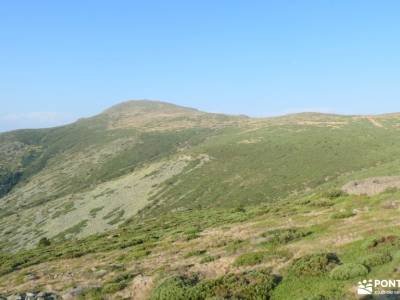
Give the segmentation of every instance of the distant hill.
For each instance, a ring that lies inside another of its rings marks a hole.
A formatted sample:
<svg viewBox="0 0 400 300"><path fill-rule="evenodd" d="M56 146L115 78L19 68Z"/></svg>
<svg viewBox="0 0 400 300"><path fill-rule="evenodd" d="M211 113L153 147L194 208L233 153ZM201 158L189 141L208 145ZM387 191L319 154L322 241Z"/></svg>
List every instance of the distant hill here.
<svg viewBox="0 0 400 300"><path fill-rule="evenodd" d="M12 131L0 135L0 201L1 215L0 228L5 228L14 233L6 239L2 230L4 247L24 247L35 244L42 236L83 236L113 228L128 218L137 214L154 216L162 212L202 207L232 207L277 201L293 194L303 193L356 172L383 168L400 155L400 118L397 114L381 116L346 116L305 113L272 118L253 118L206 113L193 109L157 101L140 100L121 103L96 116L78 121L69 125L49 129ZM68 232L76 224L83 224L78 232Z"/></svg>

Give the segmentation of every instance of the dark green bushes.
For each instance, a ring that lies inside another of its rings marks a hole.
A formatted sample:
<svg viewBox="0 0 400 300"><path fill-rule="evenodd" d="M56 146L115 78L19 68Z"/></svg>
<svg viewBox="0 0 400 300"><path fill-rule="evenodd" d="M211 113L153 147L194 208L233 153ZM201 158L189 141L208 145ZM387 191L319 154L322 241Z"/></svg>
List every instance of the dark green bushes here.
<svg viewBox="0 0 400 300"><path fill-rule="evenodd" d="M387 235L389 236L385 236L377 238L372 238L368 239L364 242L363 247L365 249L371 249L380 248L385 247L383 248L394 247L400 247L400 240L398 236L394 235Z"/></svg>
<svg viewBox="0 0 400 300"><path fill-rule="evenodd" d="M7 172L3 171L5 172L0 172L0 198L8 193L20 180L22 176L22 172L18 171L12 172Z"/></svg>
<svg viewBox="0 0 400 300"><path fill-rule="evenodd" d="M330 276L332 279L339 280L346 280L357 277L363 276L367 274L368 274L368 269L363 265L361 264L350 263L346 264L340 265L336 267L330 272Z"/></svg>
<svg viewBox="0 0 400 300"><path fill-rule="evenodd" d="M236 258L235 263L234 261L234 266L240 267L241 266L250 266L262 263L265 257L266 257L266 253L264 252L253 252L251 253L247 253L243 254Z"/></svg>
<svg viewBox="0 0 400 300"><path fill-rule="evenodd" d="M44 237L40 239L38 243L38 246L41 247L45 247L50 245L51 243L49 239L45 237Z"/></svg>
<svg viewBox="0 0 400 300"><path fill-rule="evenodd" d="M323 196L327 198L332 200L337 198L342 197L347 195L347 193L341 190L331 190L333 191L329 191L323 194Z"/></svg>
<svg viewBox="0 0 400 300"><path fill-rule="evenodd" d="M124 273L117 276L111 280L106 282L103 286L99 287L89 288L83 291L83 293L79 295L78 299L83 300L100 300L109 299L107 295L115 293L127 287L130 282L136 275L132 273Z"/></svg>
<svg viewBox="0 0 400 300"><path fill-rule="evenodd" d="M217 299L227 299L260 300L269 299L272 291L280 282L280 278L272 274L268 271L263 270L261 271L252 271L239 274L229 274L213 280L201 280L197 277L178 276L168 279L154 289L150 299L153 300L192 300Z"/></svg>
<svg viewBox="0 0 400 300"><path fill-rule="evenodd" d="M315 253L317 254L312 254L301 257L295 260L292 264L289 269L289 273L298 276L302 276L306 275L311 276L317 276L325 273L330 271L340 263L339 258L333 253Z"/></svg>
<svg viewBox="0 0 400 300"><path fill-rule="evenodd" d="M322 208L323 207L330 207L334 205L334 202L332 200L328 199L315 199L317 200L313 200L308 204L311 206Z"/></svg>
<svg viewBox="0 0 400 300"><path fill-rule="evenodd" d="M278 245L282 244L286 244L292 241L299 239L308 235L312 233L308 231L304 231L294 228L289 228L287 229L280 229L269 231L263 234L262 235L262 236L267 238L267 242Z"/></svg>
<svg viewBox="0 0 400 300"><path fill-rule="evenodd" d="M391 261L392 260L392 256L387 252L377 252L379 253L374 253L369 255L363 259L362 263L366 266L370 268L376 266L382 265L387 263Z"/></svg>
<svg viewBox="0 0 400 300"><path fill-rule="evenodd" d="M217 224L228 224L237 220L231 215L236 215L224 209L203 209L182 212L166 213L156 218L149 217L144 219L138 218L128 220L118 228L107 233L95 234L82 239L51 239L51 244L46 247L40 247L18 251L12 255L4 255L0 253L0 275L6 274L22 268L45 262L61 259L77 257L92 253L105 252L118 249L125 249L129 250L125 256L124 261L135 260L150 254L152 249L158 242L166 237L187 238L193 238L198 237L201 231ZM236 241L231 245L236 249L240 247L245 243L242 241ZM71 233L72 229L79 229L79 226L74 226L59 236L61 237L67 233ZM85 225L81 223L77 225Z"/></svg>

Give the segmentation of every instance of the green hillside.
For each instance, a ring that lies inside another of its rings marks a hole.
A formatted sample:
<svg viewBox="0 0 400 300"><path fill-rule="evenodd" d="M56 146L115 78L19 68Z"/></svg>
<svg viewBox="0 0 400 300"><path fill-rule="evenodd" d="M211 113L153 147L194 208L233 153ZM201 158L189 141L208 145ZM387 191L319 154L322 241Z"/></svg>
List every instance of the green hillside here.
<svg viewBox="0 0 400 300"><path fill-rule="evenodd" d="M399 207L400 169L400 115L364 116L346 116L305 113L272 118L254 118L207 113L162 102L141 100L122 103L98 115L62 127L34 130L21 130L0 134L0 294L50 289L58 294L73 293L74 287L81 287L79 297L83 299L113 299L133 297L137 299L312 299L355 299L354 289L357 279L382 277L399 277L395 270L400 264L400 234L397 217ZM46 275L47 269L58 276L52 279ZM71 276L64 276L73 269Z"/></svg>

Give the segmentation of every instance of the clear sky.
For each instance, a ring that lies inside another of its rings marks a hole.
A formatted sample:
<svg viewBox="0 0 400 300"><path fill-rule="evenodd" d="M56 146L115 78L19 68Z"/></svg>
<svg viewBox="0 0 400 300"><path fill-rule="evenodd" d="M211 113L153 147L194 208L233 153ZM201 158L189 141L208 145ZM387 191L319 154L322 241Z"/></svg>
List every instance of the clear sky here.
<svg viewBox="0 0 400 300"><path fill-rule="evenodd" d="M71 121L78 117L93 115L114 104L127 99L157 99L213 112L240 113L256 116L265 116L304 111L316 111L352 114L364 114L400 111L400 1L355 0L249 1L244 0L158 1L99 1L71 0L65 1L2 1L0 11L0 131L23 127L36 127L49 126Z"/></svg>

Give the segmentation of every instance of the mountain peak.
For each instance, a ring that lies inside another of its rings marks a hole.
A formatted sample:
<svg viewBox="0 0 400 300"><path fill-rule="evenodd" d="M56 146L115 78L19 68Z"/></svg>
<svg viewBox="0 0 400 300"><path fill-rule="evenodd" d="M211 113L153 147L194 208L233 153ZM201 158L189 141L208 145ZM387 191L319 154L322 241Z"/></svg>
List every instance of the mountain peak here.
<svg viewBox="0 0 400 300"><path fill-rule="evenodd" d="M109 124L109 128L145 128L154 130L183 128L192 126L194 121L208 114L195 109L160 101L148 100L130 100L116 105L104 111L102 115L107 117Z"/></svg>
<svg viewBox="0 0 400 300"><path fill-rule="evenodd" d="M166 113L193 112L199 112L198 110L191 108L176 105L171 103L154 100L140 99L142 100L129 100L115 105L103 112L106 114L116 114L120 113L125 114L147 113L162 112Z"/></svg>

